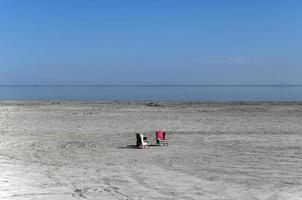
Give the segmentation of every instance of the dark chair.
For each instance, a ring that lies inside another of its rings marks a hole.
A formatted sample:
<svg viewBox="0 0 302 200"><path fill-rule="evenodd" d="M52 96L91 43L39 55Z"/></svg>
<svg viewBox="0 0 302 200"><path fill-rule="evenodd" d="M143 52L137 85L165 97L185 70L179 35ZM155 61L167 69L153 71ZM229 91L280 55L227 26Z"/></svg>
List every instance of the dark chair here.
<svg viewBox="0 0 302 200"><path fill-rule="evenodd" d="M149 148L150 142L147 140L149 139L142 134L138 133L136 135L136 140L137 138L136 144L137 148L141 148L139 149L145 148Z"/></svg>
<svg viewBox="0 0 302 200"><path fill-rule="evenodd" d="M137 133L136 136L136 147L138 148L142 148L142 144L141 137L139 133Z"/></svg>

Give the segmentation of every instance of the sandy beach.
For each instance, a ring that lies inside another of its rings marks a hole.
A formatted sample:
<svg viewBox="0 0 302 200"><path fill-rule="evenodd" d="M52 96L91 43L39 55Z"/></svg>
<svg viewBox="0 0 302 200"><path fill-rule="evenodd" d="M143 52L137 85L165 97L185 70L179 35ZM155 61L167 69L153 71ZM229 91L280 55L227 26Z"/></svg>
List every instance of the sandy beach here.
<svg viewBox="0 0 302 200"><path fill-rule="evenodd" d="M112 102L59 102L55 101L13 102L1 102L0 103L0 200L7 200L48 199L46 200L89 199L93 200L102 199L179 199L198 200L202 199L245 200L297 200L302 198L302 103L226 103ZM150 137L151 143L155 145L154 130L166 130L169 141L169 147L152 146L143 150L134 148L136 132L146 133Z"/></svg>

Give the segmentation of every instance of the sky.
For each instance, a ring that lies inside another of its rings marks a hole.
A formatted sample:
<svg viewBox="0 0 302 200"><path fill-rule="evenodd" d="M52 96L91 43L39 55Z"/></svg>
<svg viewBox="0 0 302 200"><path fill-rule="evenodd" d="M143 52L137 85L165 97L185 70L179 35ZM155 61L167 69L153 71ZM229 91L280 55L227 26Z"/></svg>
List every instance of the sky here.
<svg viewBox="0 0 302 200"><path fill-rule="evenodd" d="M255 0L251 1L237 0L88 0L0 0L0 84L51 84L183 84L278 84L283 83L302 84L302 0Z"/></svg>

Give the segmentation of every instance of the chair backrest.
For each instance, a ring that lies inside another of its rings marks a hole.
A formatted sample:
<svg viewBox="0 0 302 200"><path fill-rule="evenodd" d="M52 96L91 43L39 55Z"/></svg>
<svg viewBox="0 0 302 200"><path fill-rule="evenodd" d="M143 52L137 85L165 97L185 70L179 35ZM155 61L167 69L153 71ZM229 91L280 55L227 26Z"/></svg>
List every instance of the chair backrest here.
<svg viewBox="0 0 302 200"><path fill-rule="evenodd" d="M140 134L141 142L142 140L141 144L144 145L148 145L148 142L146 141L147 139L148 138L143 135L145 134Z"/></svg>
<svg viewBox="0 0 302 200"><path fill-rule="evenodd" d="M143 142L144 140L144 135L142 134L140 134L141 141Z"/></svg>
<svg viewBox="0 0 302 200"><path fill-rule="evenodd" d="M165 132L163 131L156 131L156 139L163 140L165 140Z"/></svg>
<svg viewBox="0 0 302 200"><path fill-rule="evenodd" d="M137 142L138 144L142 144L142 141L141 134L137 133L136 136Z"/></svg>

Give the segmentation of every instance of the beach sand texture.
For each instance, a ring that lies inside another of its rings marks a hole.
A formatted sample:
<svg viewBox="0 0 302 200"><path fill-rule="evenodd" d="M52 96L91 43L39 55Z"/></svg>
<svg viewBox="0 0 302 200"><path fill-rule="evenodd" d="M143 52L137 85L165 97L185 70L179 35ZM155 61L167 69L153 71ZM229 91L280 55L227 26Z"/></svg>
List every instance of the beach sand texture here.
<svg viewBox="0 0 302 200"><path fill-rule="evenodd" d="M23 102L0 102L0 200L10 200L45 199L49 200L84 199L167 199L209 200L213 199L257 200L295 200L302 199L302 103L175 103L161 102L157 103L137 102L59 102L49 101ZM155 145L154 130L167 130L169 147L152 146L148 149L140 150L134 148L136 131L146 133L151 137L151 143Z"/></svg>

